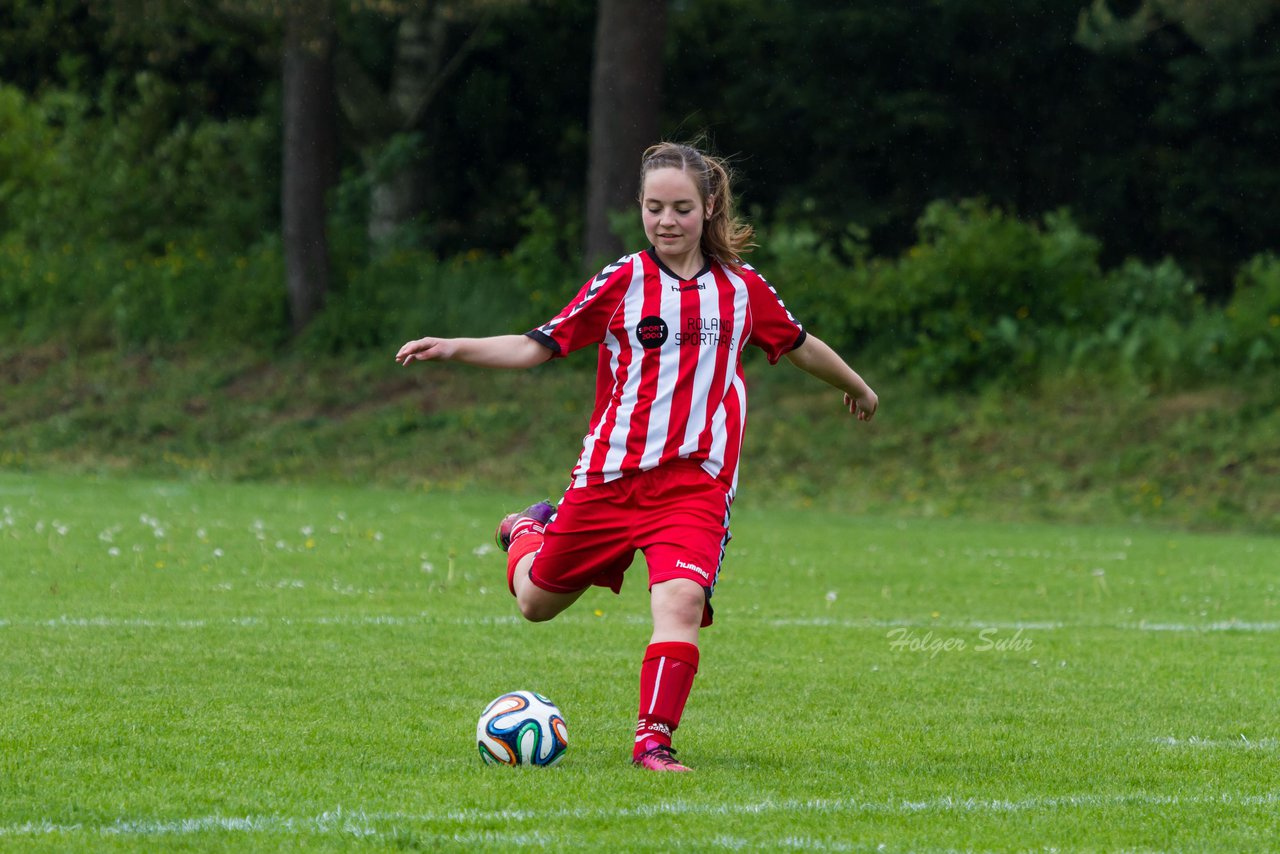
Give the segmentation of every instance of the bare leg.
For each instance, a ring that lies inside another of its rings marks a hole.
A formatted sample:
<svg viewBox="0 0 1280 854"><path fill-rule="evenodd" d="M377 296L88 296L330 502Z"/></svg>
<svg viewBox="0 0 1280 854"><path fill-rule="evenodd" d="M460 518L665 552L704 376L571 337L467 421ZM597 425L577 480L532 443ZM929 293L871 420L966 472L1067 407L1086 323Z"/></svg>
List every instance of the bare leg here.
<svg viewBox="0 0 1280 854"><path fill-rule="evenodd" d="M669 642L682 642L696 645L706 599L704 588L692 579L677 578L656 584L651 589L651 605L654 627L650 643Z"/></svg>
<svg viewBox="0 0 1280 854"><path fill-rule="evenodd" d="M514 571L513 582L518 605L523 616L531 622L542 622L552 619L571 605L584 593L586 589L569 593L557 593L545 590L532 583L529 573L537 553L529 553L518 562Z"/></svg>

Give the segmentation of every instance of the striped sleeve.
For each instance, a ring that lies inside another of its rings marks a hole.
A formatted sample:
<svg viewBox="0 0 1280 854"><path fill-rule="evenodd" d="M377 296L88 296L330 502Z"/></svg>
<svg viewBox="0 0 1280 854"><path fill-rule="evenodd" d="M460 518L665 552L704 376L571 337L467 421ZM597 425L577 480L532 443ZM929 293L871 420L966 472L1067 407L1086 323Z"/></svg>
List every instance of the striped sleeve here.
<svg viewBox="0 0 1280 854"><path fill-rule="evenodd" d="M764 350L771 364L776 364L780 358L800 346L807 334L803 327L791 314L776 291L758 272L748 266L744 270L743 277L747 284L752 320L751 335L747 342Z"/></svg>
<svg viewBox="0 0 1280 854"><path fill-rule="evenodd" d="M584 284L572 301L548 322L525 334L551 350L554 357L563 357L578 349L602 342L610 321L624 296L629 279L631 265L638 262L634 256L628 255L605 267L595 276Z"/></svg>

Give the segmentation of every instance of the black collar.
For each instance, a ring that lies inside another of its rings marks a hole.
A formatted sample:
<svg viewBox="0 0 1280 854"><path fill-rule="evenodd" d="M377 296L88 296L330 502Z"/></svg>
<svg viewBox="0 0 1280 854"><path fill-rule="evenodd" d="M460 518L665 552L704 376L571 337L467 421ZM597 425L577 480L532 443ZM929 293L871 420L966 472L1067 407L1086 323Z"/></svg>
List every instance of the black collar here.
<svg viewBox="0 0 1280 854"><path fill-rule="evenodd" d="M711 270L712 260L710 255L705 256L705 262L703 268L693 276L686 279L674 273L660 258L656 251L656 247L651 246L646 252L662 271L679 281L693 281L707 274Z"/></svg>

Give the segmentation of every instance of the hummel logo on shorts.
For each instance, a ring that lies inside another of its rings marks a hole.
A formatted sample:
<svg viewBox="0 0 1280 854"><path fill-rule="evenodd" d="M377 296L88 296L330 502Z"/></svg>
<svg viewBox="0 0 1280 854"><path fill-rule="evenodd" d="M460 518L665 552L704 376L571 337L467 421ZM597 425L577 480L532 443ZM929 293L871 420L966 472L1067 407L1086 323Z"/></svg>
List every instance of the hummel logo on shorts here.
<svg viewBox="0 0 1280 854"><path fill-rule="evenodd" d="M705 580L710 580L710 576L708 572L699 566L677 559L675 563L676 568L692 570L702 577Z"/></svg>

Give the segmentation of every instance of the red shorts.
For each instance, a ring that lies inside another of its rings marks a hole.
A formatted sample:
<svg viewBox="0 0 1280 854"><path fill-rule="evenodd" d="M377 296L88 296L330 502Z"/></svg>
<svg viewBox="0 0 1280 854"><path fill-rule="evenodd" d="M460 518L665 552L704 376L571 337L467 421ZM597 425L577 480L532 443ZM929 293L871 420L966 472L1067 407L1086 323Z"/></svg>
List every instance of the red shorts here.
<svg viewBox="0 0 1280 854"><path fill-rule="evenodd" d="M728 535L730 501L727 488L693 461L677 460L645 472L604 483L567 490L545 532L544 542L531 569L530 578L537 587L556 593L574 593L593 585L607 587L618 593L637 549L644 553L648 567L649 586L676 578L690 578L705 589L708 601L701 624L710 625L712 614L709 600L717 581Z"/></svg>

